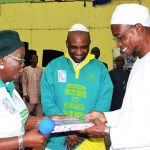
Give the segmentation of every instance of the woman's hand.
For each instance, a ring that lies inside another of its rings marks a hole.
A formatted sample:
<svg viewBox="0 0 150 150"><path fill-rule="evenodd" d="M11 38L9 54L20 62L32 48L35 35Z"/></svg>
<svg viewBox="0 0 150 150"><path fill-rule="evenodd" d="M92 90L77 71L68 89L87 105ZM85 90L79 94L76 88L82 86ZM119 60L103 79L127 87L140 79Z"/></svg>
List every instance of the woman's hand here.
<svg viewBox="0 0 150 150"><path fill-rule="evenodd" d="M28 147L37 148L43 146L45 142L48 137L48 136L43 135L37 130L39 129L34 129L26 133L23 137L23 143L24 147Z"/></svg>

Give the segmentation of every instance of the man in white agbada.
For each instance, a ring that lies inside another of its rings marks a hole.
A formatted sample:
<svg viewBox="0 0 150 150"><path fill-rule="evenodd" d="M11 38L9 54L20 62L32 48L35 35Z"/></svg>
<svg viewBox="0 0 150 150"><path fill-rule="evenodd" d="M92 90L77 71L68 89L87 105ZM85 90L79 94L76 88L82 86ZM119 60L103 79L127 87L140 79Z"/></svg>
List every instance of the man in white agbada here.
<svg viewBox="0 0 150 150"><path fill-rule="evenodd" d="M40 81L42 74L43 70L42 68L37 66L38 60L38 56L34 54L29 57L31 57L30 59L31 65L24 68L24 70L22 76L22 81L23 95L27 106L30 114L34 111L36 116L42 116L43 113L42 110L40 95Z"/></svg>
<svg viewBox="0 0 150 150"><path fill-rule="evenodd" d="M150 19L149 10L145 7L141 5L135 4L120 4L115 10L112 16L111 23L111 30L117 45L125 55L131 55L136 53L138 57L131 71L128 82L126 91L123 102L122 108L116 111L110 112L100 113L96 112L92 112L87 116L98 116L101 120L101 122L95 122L95 126L92 127L82 132L86 133L90 136L99 137L109 133L111 141L111 145L110 150L150 150Z"/></svg>

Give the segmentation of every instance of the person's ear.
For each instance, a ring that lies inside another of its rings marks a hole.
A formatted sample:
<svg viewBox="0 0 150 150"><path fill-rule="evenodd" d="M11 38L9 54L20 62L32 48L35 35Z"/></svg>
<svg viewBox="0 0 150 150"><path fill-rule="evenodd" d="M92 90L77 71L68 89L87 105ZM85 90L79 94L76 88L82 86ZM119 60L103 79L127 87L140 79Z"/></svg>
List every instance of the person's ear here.
<svg viewBox="0 0 150 150"><path fill-rule="evenodd" d="M139 23L137 23L136 25L135 23L135 28L137 32L139 32L143 31L143 25Z"/></svg>
<svg viewBox="0 0 150 150"><path fill-rule="evenodd" d="M4 58L0 58L0 70L3 70L4 68Z"/></svg>
<svg viewBox="0 0 150 150"><path fill-rule="evenodd" d="M4 62L4 58L0 58L0 63L3 63Z"/></svg>
<svg viewBox="0 0 150 150"><path fill-rule="evenodd" d="M91 43L91 39L89 42L89 47Z"/></svg>
<svg viewBox="0 0 150 150"><path fill-rule="evenodd" d="M68 41L66 39L66 46L68 49Z"/></svg>

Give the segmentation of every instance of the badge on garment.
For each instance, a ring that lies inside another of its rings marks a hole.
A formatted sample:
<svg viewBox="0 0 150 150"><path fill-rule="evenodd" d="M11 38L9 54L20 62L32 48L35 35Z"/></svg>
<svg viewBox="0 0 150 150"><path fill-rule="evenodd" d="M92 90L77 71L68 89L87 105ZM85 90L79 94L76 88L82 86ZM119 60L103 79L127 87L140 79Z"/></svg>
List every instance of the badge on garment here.
<svg viewBox="0 0 150 150"><path fill-rule="evenodd" d="M67 71L65 70L58 70L58 82L66 82L67 78Z"/></svg>

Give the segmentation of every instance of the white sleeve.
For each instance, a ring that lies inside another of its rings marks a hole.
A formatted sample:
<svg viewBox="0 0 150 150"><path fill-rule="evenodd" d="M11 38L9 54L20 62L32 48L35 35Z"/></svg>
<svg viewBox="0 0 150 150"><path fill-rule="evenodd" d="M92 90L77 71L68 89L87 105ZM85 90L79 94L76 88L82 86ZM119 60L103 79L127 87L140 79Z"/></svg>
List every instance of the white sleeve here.
<svg viewBox="0 0 150 150"><path fill-rule="evenodd" d="M113 127L115 127L117 123L118 117L119 119L120 110L121 109L113 111L108 112L104 112L104 114L106 118L108 126Z"/></svg>
<svg viewBox="0 0 150 150"><path fill-rule="evenodd" d="M113 149L117 149L130 148L135 148L146 147L150 147L150 127L149 125L142 128L138 126L134 127L125 127L127 128L123 127L111 128L110 132L110 136Z"/></svg>
<svg viewBox="0 0 150 150"><path fill-rule="evenodd" d="M0 128L0 138L3 138L16 136L24 134L24 131L22 125L21 120L18 114L14 115L9 115L11 116L7 115L4 115L0 114L1 119Z"/></svg>

